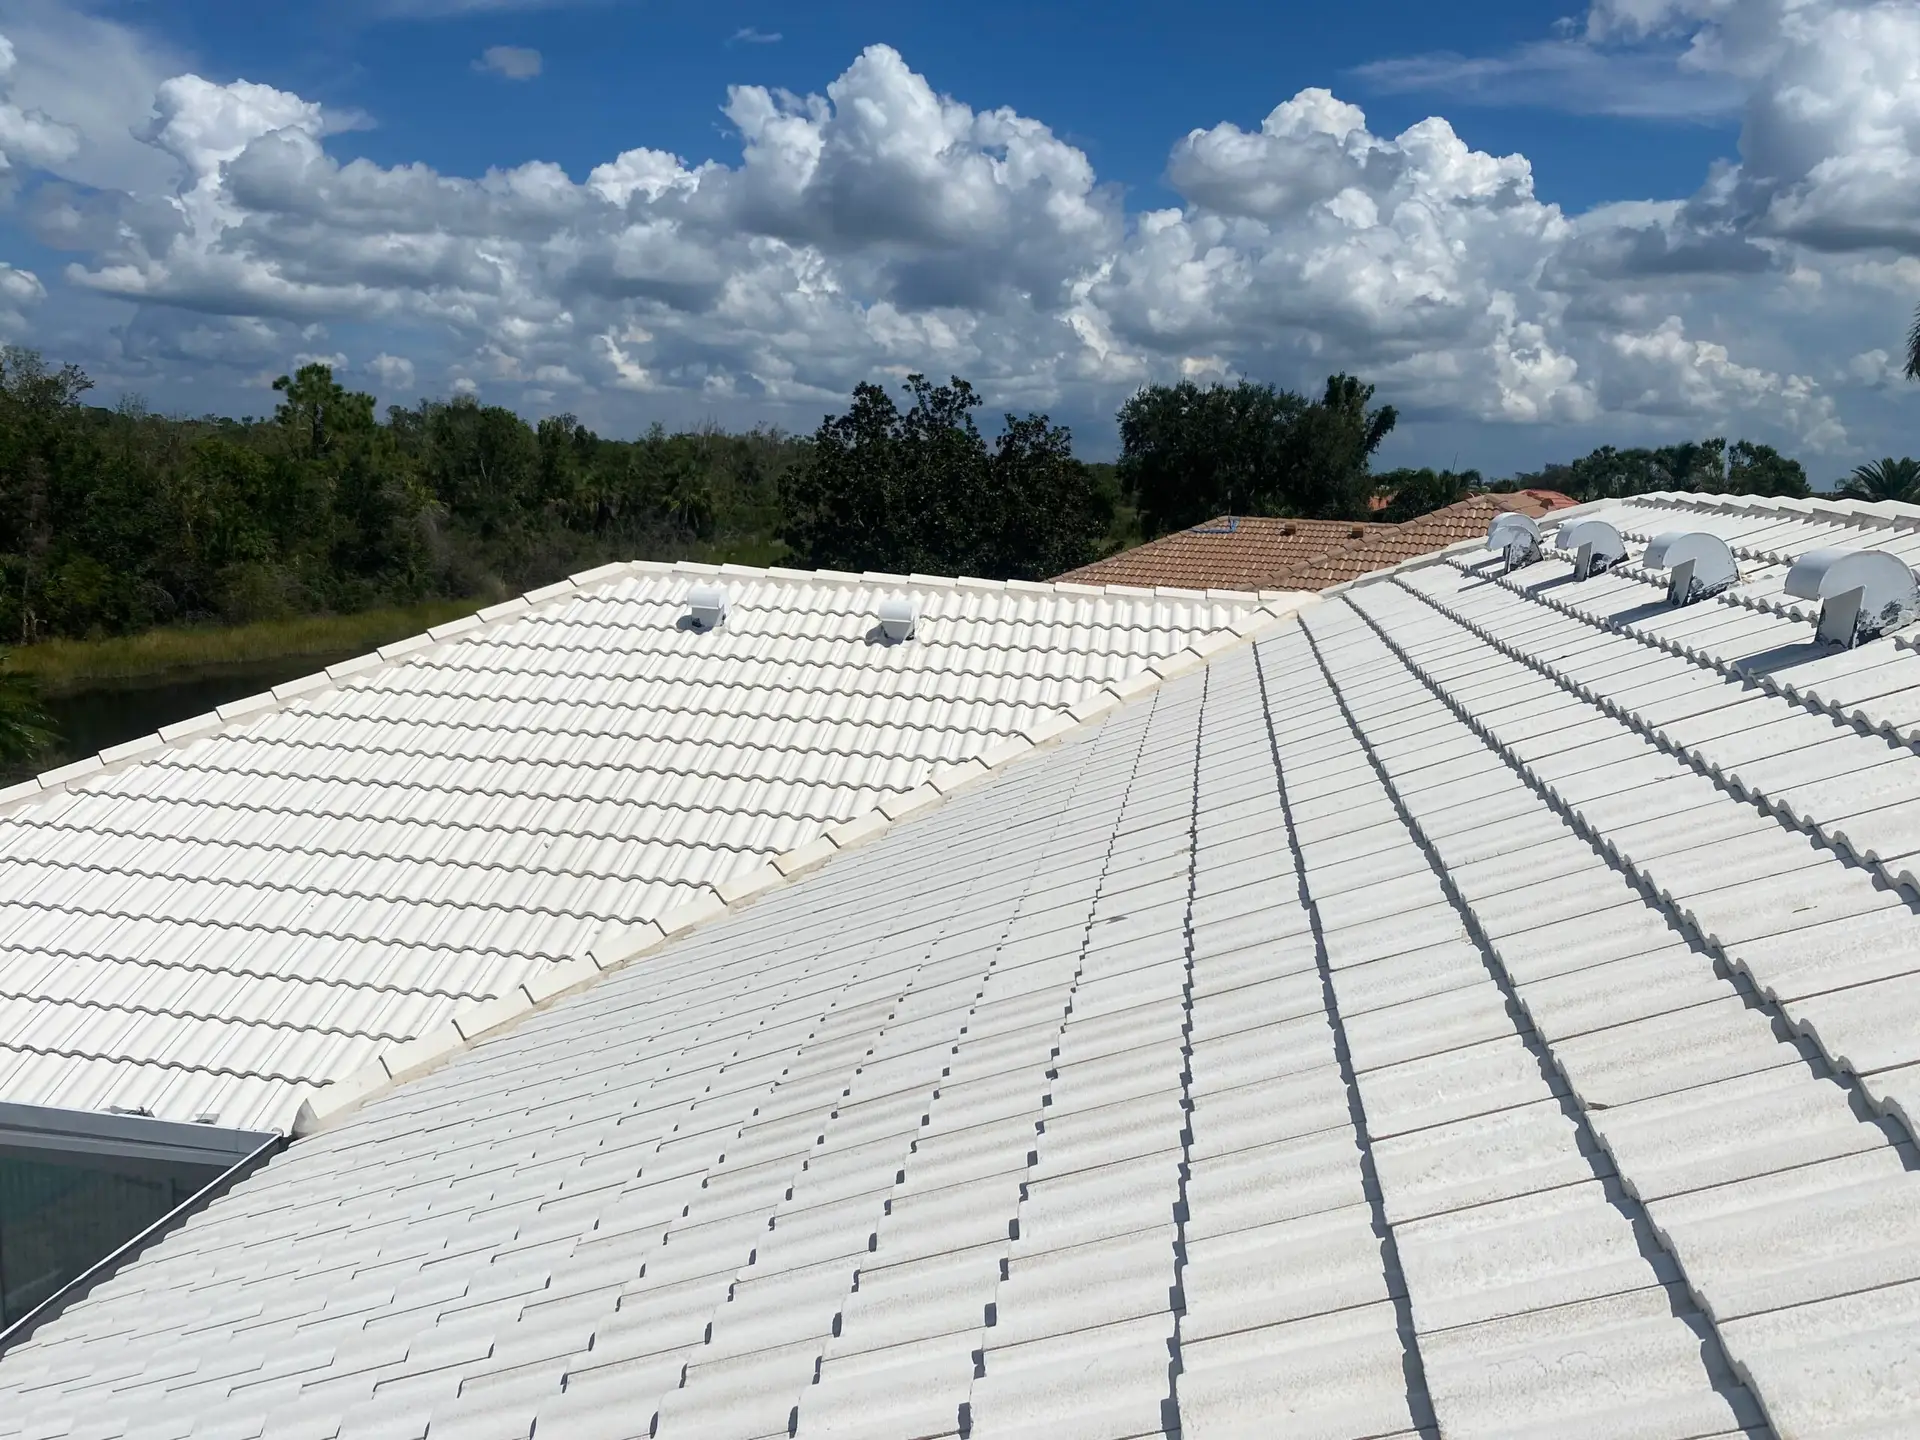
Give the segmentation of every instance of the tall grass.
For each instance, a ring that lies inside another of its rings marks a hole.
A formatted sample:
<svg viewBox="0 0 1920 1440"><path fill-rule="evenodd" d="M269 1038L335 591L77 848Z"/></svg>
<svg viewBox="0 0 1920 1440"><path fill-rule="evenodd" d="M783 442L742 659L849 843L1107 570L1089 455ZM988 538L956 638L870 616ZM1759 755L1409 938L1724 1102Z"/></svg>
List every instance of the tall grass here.
<svg viewBox="0 0 1920 1440"><path fill-rule="evenodd" d="M37 689L29 680L0 670L0 780L7 778L11 768L33 761L52 747L56 738L52 726L40 705ZM4 664L5 652L0 650L0 664Z"/></svg>
<svg viewBox="0 0 1920 1440"><path fill-rule="evenodd" d="M234 626L157 629L134 635L96 640L55 640L12 649L5 657L4 672L32 679L43 693L60 694L96 685L228 665L273 661L297 657L362 653L469 614L487 602L477 599L431 601L411 606L372 610L349 615L300 617Z"/></svg>

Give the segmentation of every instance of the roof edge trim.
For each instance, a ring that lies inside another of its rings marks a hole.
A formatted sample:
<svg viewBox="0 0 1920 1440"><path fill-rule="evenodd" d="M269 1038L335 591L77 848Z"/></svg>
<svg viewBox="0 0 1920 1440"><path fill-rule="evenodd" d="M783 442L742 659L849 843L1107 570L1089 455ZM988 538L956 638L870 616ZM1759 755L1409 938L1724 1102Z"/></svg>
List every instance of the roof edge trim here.
<svg viewBox="0 0 1920 1440"><path fill-rule="evenodd" d="M76 1159L83 1156L226 1169L277 1136L270 1133L221 1127L215 1121L187 1122L160 1120L145 1115L64 1108L0 1101L0 1150L24 1154L42 1153Z"/></svg>

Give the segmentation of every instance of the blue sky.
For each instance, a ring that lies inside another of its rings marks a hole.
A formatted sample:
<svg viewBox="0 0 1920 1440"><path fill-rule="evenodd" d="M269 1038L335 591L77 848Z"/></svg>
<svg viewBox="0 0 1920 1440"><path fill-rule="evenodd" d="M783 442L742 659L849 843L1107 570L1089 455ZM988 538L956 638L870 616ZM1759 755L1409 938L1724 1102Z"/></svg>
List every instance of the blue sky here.
<svg viewBox="0 0 1920 1440"><path fill-rule="evenodd" d="M336 148L391 164L417 160L461 175L535 159L555 160L579 175L636 139L692 158L735 151L719 107L728 86L739 82L815 91L869 43L892 44L937 88L982 109L1005 105L1038 117L1088 152L1102 174L1155 205L1175 199L1162 183L1169 143L1187 130L1227 119L1254 126L1279 100L1311 85L1330 86L1365 104L1376 128L1392 134L1434 112L1432 95L1396 93L1358 73L1371 61L1450 51L1498 55L1552 34L1552 7L1509 0L1455 7L1391 0L1332 7L1233 1L1206 6L1203 28L1187 7L1160 3L974 3L961 10L881 4L590 3L535 7L346 5L354 19L286 5L267 17L243 0L188 0L166 27L216 71L263 78L312 98L377 115L379 127ZM1695 190L1710 160L1734 155L1739 117L1728 112L1673 124L1485 103L1448 105L1469 143L1499 154L1522 149L1534 160L1541 194L1576 209L1619 197L1681 198ZM537 49L543 61L537 83L513 85L472 69L473 58L495 44Z"/></svg>
<svg viewBox="0 0 1920 1440"><path fill-rule="evenodd" d="M1414 5L979 3L963 8L610 1L346 0L325 6L0 0L13 65L0 83L0 142L13 178L0 228L0 320L10 337L88 366L105 398L133 389L162 409L262 412L270 378L303 356L327 358L387 402L468 390L531 415L566 408L613 434L707 419L808 428L854 380L957 370L1005 406L1049 409L1104 454L1117 401L1144 380L1249 376L1308 387L1338 367L1368 375L1407 417L1389 458L1508 471L1589 448L1714 433L1750 434L1802 455L1819 478L1901 444L1911 400L1891 375L1904 315L1920 294L1910 67L1920 59L1920 0L1594 0L1588 7ZM1829 101L1816 116L1787 102L1810 90Z"/></svg>

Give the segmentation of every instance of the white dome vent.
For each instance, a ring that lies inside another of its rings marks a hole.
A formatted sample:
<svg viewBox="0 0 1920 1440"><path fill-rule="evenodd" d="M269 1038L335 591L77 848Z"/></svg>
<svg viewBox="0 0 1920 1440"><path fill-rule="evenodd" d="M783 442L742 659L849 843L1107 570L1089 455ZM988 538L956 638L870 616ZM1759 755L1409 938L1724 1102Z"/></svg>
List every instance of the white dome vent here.
<svg viewBox="0 0 1920 1440"><path fill-rule="evenodd" d="M1515 512L1505 512L1495 517L1489 527L1486 549L1504 555L1506 571L1510 572L1538 560L1541 555L1540 529L1536 521L1529 517Z"/></svg>
<svg viewBox="0 0 1920 1440"><path fill-rule="evenodd" d="M1821 549L1808 552L1794 562L1783 585L1787 595L1823 602L1817 636L1849 648L1876 638L1913 621L1917 606L1916 574L1898 557L1886 551Z"/></svg>
<svg viewBox="0 0 1920 1440"><path fill-rule="evenodd" d="M1557 548L1576 551L1574 578L1579 581L1604 573L1622 563L1626 556L1625 544L1618 530L1610 523L1595 519L1574 521L1561 527L1554 538Z"/></svg>
<svg viewBox="0 0 1920 1440"><path fill-rule="evenodd" d="M1706 599L1730 589L1740 578L1733 554L1723 538L1709 533L1669 531L1656 536L1647 546L1641 564L1648 569L1669 571L1668 598L1674 605L1685 606Z"/></svg>

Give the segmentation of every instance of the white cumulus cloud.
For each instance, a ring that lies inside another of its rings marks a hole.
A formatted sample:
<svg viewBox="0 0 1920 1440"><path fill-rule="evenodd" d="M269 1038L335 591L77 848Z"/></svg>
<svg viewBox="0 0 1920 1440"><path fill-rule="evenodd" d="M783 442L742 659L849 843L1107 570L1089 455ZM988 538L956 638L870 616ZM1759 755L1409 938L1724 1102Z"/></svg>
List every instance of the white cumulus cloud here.
<svg viewBox="0 0 1920 1440"><path fill-rule="evenodd" d="M541 53L535 49L505 45L496 45L487 48L474 63L474 69L483 73L490 73L511 80L529 80L542 74L543 62Z"/></svg>
<svg viewBox="0 0 1920 1440"><path fill-rule="evenodd" d="M1623 200L1573 216L1537 195L1528 157L1477 150L1437 115L1389 135L1348 98L1317 87L1282 100L1256 129L1218 123L1173 142L1166 170L1177 204L1132 212L1083 151L1038 118L941 94L893 48L870 46L816 95L737 85L723 99L737 154L690 159L638 141L577 176L540 160L471 176L336 157L328 138L354 119L270 84L181 73L155 81L137 136L152 161L124 191L61 184L59 145L42 140L26 210L42 240L77 252L63 291L133 307L113 358L130 366L225 365L248 375L314 348L302 332L326 323L387 394L410 393L420 372L506 402L623 414L624 395L806 425L859 381L921 370L970 376L997 402L1097 418L1148 378L1253 376L1308 386L1341 367L1372 378L1411 421L1686 434L1722 426L1808 448L1846 448L1853 400L1868 394L1860 356L1899 339L1875 330L1919 261L1920 6L1906 0L1604 0L1558 46L1663 46L1674 63L1740 96L1742 152L1682 201ZM47 108L43 119L85 156L98 123Z"/></svg>
<svg viewBox="0 0 1920 1440"><path fill-rule="evenodd" d="M43 111L23 108L11 99L0 100L0 169L12 169L22 165L39 169L52 169L72 159L80 149L80 134L73 126L54 120ZM15 47L4 35L0 35L0 86L10 87L18 64Z"/></svg>
<svg viewBox="0 0 1920 1440"><path fill-rule="evenodd" d="M367 370L376 377L383 391L390 393L412 393L416 382L416 369L411 359L382 352L375 355L368 363Z"/></svg>
<svg viewBox="0 0 1920 1440"><path fill-rule="evenodd" d="M36 306L46 297L45 287L33 272L0 262L0 335L16 339L21 337L28 327L27 311Z"/></svg>

